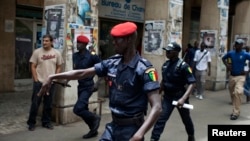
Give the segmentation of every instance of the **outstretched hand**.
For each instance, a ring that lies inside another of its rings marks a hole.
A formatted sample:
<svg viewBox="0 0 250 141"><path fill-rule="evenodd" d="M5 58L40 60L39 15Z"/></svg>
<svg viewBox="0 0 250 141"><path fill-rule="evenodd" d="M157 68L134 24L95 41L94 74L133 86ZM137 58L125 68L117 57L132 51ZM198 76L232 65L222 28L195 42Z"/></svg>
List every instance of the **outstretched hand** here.
<svg viewBox="0 0 250 141"><path fill-rule="evenodd" d="M52 80L48 78L46 81L44 81L42 86L40 90L37 95L37 96L41 96L47 94L45 95L49 95L49 91L52 83Z"/></svg>

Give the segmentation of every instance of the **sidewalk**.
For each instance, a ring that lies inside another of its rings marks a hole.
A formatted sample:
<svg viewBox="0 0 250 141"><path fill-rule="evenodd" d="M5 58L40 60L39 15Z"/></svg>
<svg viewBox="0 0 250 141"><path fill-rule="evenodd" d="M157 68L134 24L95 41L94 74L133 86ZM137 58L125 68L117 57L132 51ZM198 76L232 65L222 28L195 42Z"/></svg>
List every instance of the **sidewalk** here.
<svg viewBox="0 0 250 141"><path fill-rule="evenodd" d="M207 141L207 126L210 124L247 124L249 125L250 121L250 111L249 113L250 104L245 104L245 96L243 96L243 103L241 109L241 115L238 120L233 121L228 118L231 113L232 107L229 103L230 98L229 97L228 90L223 90L219 91L206 91L205 99L201 100L196 99L193 95L190 99L190 103L194 105L194 109L190 112L195 126L196 134L196 141ZM26 125L21 125L22 129L18 131L13 132L6 134L0 134L0 141L63 141L82 141L82 135L88 132L87 126L82 122L77 122L71 124L55 126L55 130L48 130L38 125L35 131L28 131ZM177 110L175 110L166 125L165 130L161 137L161 141L165 141L167 140L174 141L178 141L187 140L187 136L183 125ZM106 112L102 116L102 118L98 136L87 140L91 141L97 141L103 132L105 128L105 124L111 120L110 114ZM151 130L145 135L145 141L149 141ZM108 99L104 104L103 108L107 109ZM1 110L1 115L0 122L4 120ZM2 107L1 100L0 102L0 107ZM13 120L18 117L14 117ZM4 130L2 127L0 130ZM22 107L19 108L22 109Z"/></svg>

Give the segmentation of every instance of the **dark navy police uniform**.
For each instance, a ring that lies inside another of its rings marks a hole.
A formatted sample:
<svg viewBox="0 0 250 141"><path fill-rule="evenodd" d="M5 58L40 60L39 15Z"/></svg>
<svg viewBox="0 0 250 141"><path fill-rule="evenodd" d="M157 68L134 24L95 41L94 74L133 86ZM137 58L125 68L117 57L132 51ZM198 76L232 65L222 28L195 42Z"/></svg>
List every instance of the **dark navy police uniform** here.
<svg viewBox="0 0 250 141"><path fill-rule="evenodd" d="M150 62L143 58L137 53L128 65L122 63L122 56L116 55L95 65L96 74L101 77L106 76L108 77L109 93L110 102L109 105L112 115L112 119L113 119L111 123L106 124L106 128L100 140L101 141L107 141L105 140L114 141L128 141L140 127L143 123L144 119L144 115L147 110L148 100L147 93L154 90L159 89L160 86L157 80L153 81L149 76L150 70L155 70Z"/></svg>
<svg viewBox="0 0 250 141"><path fill-rule="evenodd" d="M156 141L158 141L164 129L166 123L175 107L175 105L172 105L173 100L177 100L181 98L184 94L186 90L185 86L187 85L185 84L191 84L196 82L194 81L196 81L188 64L184 62L180 59L178 57L178 59L170 61L170 60L166 61L163 65L162 68L162 81L164 88L164 94L162 104L162 110L163 108L161 115L155 125L152 132L152 138ZM194 126L191 118L189 109L181 108L177 108L178 111L185 126L186 132L190 135L194 135ZM189 99L188 98L185 102L185 103L189 103Z"/></svg>
<svg viewBox="0 0 250 141"><path fill-rule="evenodd" d="M86 123L90 127L91 127L95 118L95 114L89 111L88 104L89 99L93 92L92 91L94 87L94 82L93 77L92 77L87 78L78 80L78 98L73 110L74 113L82 118ZM84 69L89 68L94 66L94 64L98 63L101 61L99 57L94 53L87 50L86 50L84 54L77 52L73 54L73 68L76 69Z"/></svg>

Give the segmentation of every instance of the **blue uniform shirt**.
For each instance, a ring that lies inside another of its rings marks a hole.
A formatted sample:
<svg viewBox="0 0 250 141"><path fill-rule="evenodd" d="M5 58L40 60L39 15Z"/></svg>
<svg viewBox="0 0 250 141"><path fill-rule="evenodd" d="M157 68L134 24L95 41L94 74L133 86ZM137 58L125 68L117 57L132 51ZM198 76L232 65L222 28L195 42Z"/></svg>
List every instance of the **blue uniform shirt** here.
<svg viewBox="0 0 250 141"><path fill-rule="evenodd" d="M109 58L95 65L96 74L99 76L108 76L109 94L110 101L109 105L112 113L118 116L127 117L132 117L133 115L147 111L148 100L147 93L154 90L159 89L160 85L157 79L157 73L150 62L145 59L140 57L138 52L135 57L127 65L122 63L122 56L118 55Z"/></svg>
<svg viewBox="0 0 250 141"><path fill-rule="evenodd" d="M94 64L98 63L102 60L94 53L90 53L87 49L84 54L82 54L78 52L74 53L73 56L73 69L84 69L89 68L94 66ZM91 77L87 78L78 80L79 86L84 88L85 87L93 86L94 84L93 77Z"/></svg>
<svg viewBox="0 0 250 141"><path fill-rule="evenodd" d="M180 91L185 91L185 85L187 84L191 84L196 82L195 78L189 65L185 62L184 63L181 59L177 59L172 61L170 60L167 61L163 64L162 69L162 80L164 87L164 91L166 94L171 93L176 93Z"/></svg>
<svg viewBox="0 0 250 141"><path fill-rule="evenodd" d="M231 59L232 70L231 71L231 75L235 76L243 74L241 73L244 72L244 68L246 60L250 60L250 54L244 51L238 52L237 52L234 50L233 50L229 52L222 57L222 61L223 60Z"/></svg>

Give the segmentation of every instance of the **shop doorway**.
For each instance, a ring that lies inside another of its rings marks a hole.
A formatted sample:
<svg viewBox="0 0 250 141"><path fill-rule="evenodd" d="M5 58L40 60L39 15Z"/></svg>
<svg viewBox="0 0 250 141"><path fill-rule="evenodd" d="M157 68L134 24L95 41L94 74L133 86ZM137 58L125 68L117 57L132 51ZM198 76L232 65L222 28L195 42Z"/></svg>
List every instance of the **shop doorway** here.
<svg viewBox="0 0 250 141"><path fill-rule="evenodd" d="M41 38L42 26L41 21L29 19L21 18L17 18L16 21L16 27L15 50L15 90L18 91L32 89L32 75L31 73L29 60L32 54L33 50L39 47L41 47Z"/></svg>

